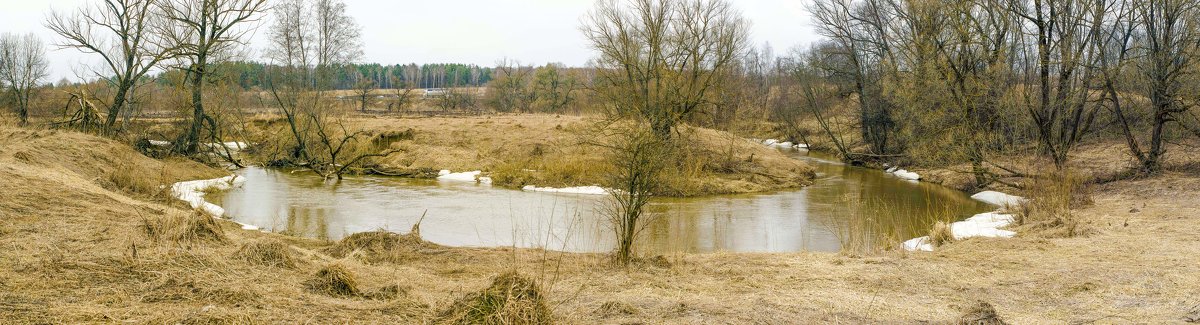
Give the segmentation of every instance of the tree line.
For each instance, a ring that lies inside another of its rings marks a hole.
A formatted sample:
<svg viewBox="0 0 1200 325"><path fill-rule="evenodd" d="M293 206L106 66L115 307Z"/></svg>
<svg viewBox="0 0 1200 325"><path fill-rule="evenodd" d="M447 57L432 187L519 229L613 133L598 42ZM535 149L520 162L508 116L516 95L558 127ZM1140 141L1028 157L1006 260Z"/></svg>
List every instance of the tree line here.
<svg viewBox="0 0 1200 325"><path fill-rule="evenodd" d="M484 86L493 79L493 68L467 64L448 63L438 64L404 64L384 65L376 63L350 63L332 68L330 89L341 90L349 90L357 88L363 82L369 83L376 88L381 89L479 87ZM269 63L250 61L233 61L217 64L216 69L221 77L231 80L245 90L267 89L268 72L279 67ZM171 86L179 84L180 76L185 72L176 70L159 73L155 80L163 85Z"/></svg>
<svg viewBox="0 0 1200 325"><path fill-rule="evenodd" d="M820 34L828 38L811 47L800 49L775 63L786 100L775 109L775 117L784 120L816 116L823 134L850 160L909 159L941 163L970 162L978 187L1021 173L993 162L992 155L1029 144L1060 169L1066 166L1071 153L1085 137L1111 135L1125 139L1127 153L1138 161L1139 170L1150 174L1161 170L1169 140L1200 133L1194 108L1199 101L1196 57L1200 52L1200 3L1184 0L978 0L974 1L816 0L808 7ZM829 117L845 102L853 104L854 120L848 126ZM847 126L865 146L855 149L838 129Z"/></svg>

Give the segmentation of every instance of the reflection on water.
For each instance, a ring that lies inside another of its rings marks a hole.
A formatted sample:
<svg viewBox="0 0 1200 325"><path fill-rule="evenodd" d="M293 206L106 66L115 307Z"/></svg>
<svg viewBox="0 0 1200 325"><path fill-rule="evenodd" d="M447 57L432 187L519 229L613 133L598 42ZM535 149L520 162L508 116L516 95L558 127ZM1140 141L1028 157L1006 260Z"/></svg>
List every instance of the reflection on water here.
<svg viewBox="0 0 1200 325"><path fill-rule="evenodd" d="M614 245L613 236L600 212L607 196L534 193L473 184L372 176L350 177L335 185L326 184L311 174L248 167L238 172L247 178L246 185L213 198L234 220L293 235L336 240L351 233L381 229L405 233L425 214L420 231L426 240L450 246L513 246L589 252L609 251ZM875 170L847 166L815 153L794 152L795 158L806 160L817 169L818 177L812 186L799 190L762 194L657 200L649 209L655 217L645 228L639 249L648 252L701 252L724 251L755 252L838 251L848 230L865 231L853 226L862 218L892 224L901 236L916 237L932 222L921 216L946 210L961 218L990 208L969 198L965 194L935 185L905 181Z"/></svg>

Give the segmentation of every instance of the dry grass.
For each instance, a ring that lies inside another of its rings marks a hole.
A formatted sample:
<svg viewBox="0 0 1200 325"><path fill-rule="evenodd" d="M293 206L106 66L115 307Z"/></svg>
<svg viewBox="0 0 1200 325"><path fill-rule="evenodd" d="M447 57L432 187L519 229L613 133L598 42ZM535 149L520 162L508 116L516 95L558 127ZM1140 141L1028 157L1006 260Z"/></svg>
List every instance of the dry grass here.
<svg viewBox="0 0 1200 325"><path fill-rule="evenodd" d="M1200 177L1194 173L1170 171L1160 176L1110 182L1092 187L1094 204L1071 209L1073 218L1098 230L1093 235L1057 238L1025 236L1009 239L967 239L929 253L881 254L862 257L817 253L759 254L679 254L668 267L615 268L603 254L555 254L550 280L541 281L538 294L556 322L573 324L612 323L694 324L699 323L897 323L958 322L965 307L985 299L1006 321L1014 324L1112 322L1176 323L1195 313L1200 285L1198 233L1200 218ZM540 250L456 248L421 249L401 263L366 263L358 259L334 257L324 251L340 244L241 230L237 224L216 220L226 238L226 243L179 245L165 238L157 243L144 236L143 220L191 212L105 186L108 170L103 156L120 149L118 143L75 133L0 128L0 316L7 323L430 323L472 291L490 287L500 270L536 271L547 266L546 253ZM355 278L361 297L336 297L308 291L303 284L330 263L340 265ZM284 243L297 263L295 268L267 267L235 257L244 244L268 238ZM162 170L152 161L141 161L147 174ZM187 173L168 167L168 175ZM30 160L15 156L26 151Z"/></svg>
<svg viewBox="0 0 1200 325"><path fill-rule="evenodd" d="M1003 325L1007 324L996 312L996 311L992 305L983 301L979 301L966 310L956 323L960 325Z"/></svg>
<svg viewBox="0 0 1200 325"><path fill-rule="evenodd" d="M394 263L399 263L419 257L422 251L438 249L437 245L423 241L417 233L399 234L381 230L357 233L346 237L335 244L323 250L326 254L338 258L353 257L365 263L372 264L383 262Z"/></svg>
<svg viewBox="0 0 1200 325"><path fill-rule="evenodd" d="M343 266L339 264L330 264L320 269L308 280L303 283L305 287L312 292L337 297L354 297L362 295L358 282L352 274Z"/></svg>
<svg viewBox="0 0 1200 325"><path fill-rule="evenodd" d="M354 118L346 120L352 128L360 128L377 135L376 142L402 152L374 161L373 169L387 174L434 177L437 170L445 169L456 171L481 170L494 179L495 185L517 188L527 185L560 187L596 185L602 183L606 165L604 151L587 143L596 141L595 122L581 116L535 115L492 115L480 117L449 117L416 118L412 117ZM664 195L679 196L759 192L801 187L809 183L814 175L811 168L774 150L725 132L693 127L685 127L680 129L680 155L668 178ZM257 142L285 141L281 124L270 118L264 118L257 123L264 138Z"/></svg>
<svg viewBox="0 0 1200 325"><path fill-rule="evenodd" d="M1026 233L1047 237L1070 237L1089 234L1091 230L1086 225L1082 225L1074 214L1075 210L1084 207L1093 203L1090 194L1090 186L1080 178L1069 172L1059 172L1051 174L1044 178L1035 178L1029 182L1024 191L1024 196L1029 199L1026 203L1014 208L1017 224L1022 226Z"/></svg>
<svg viewBox="0 0 1200 325"><path fill-rule="evenodd" d="M149 240L156 242L166 239L178 243L190 244L199 243L221 243L227 241L224 231L215 219L198 210L190 213L174 213L161 217L143 219L140 227Z"/></svg>
<svg viewBox="0 0 1200 325"><path fill-rule="evenodd" d="M489 286L479 291L468 294L440 313L438 324L554 324L553 316L537 283L514 272L508 272L495 277Z"/></svg>
<svg viewBox="0 0 1200 325"><path fill-rule="evenodd" d="M931 244L935 247L939 247L954 241L953 234L950 227L946 222L938 221L931 229L928 236Z"/></svg>
<svg viewBox="0 0 1200 325"><path fill-rule="evenodd" d="M236 259L255 265L271 267L290 268L296 268L296 259L292 256L291 249L281 241L273 239L261 239L246 242L242 244L233 256Z"/></svg>

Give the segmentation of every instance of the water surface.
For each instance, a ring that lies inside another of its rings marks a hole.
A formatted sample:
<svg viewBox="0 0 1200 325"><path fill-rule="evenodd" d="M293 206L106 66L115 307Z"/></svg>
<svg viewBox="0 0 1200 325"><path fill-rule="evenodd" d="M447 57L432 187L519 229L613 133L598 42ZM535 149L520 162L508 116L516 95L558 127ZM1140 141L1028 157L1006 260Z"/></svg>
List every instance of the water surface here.
<svg viewBox="0 0 1200 325"><path fill-rule="evenodd" d="M528 192L476 184L376 176L351 176L336 184L327 184L310 173L246 167L237 173L247 178L246 186L209 198L227 209L227 215L239 222L255 225L267 230L295 235L336 240L353 233L381 229L405 233L423 216L420 233L427 240L444 245L489 247L512 246L583 252L611 251L614 237L601 212L608 204L608 196ZM816 152L788 151L794 158L806 161L818 171L813 185L802 189L762 194L660 199L648 207L654 216L644 229L638 249L649 253L734 251L755 252L838 251L851 235L917 237L930 227L930 215L945 214L960 218L991 209L962 193L936 185L903 180L876 170L844 165Z"/></svg>

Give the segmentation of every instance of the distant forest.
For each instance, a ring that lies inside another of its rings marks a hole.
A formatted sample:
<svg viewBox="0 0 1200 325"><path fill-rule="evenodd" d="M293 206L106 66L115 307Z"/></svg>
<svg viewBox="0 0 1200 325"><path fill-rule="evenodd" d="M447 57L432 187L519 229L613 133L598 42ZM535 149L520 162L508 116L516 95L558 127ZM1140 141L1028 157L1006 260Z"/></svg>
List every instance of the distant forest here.
<svg viewBox="0 0 1200 325"><path fill-rule="evenodd" d="M354 88L359 81L365 78L373 82L374 86L381 89L418 88L480 87L486 85L493 77L493 68L467 64L430 64L384 65L373 63L369 64L351 64L338 69L333 81L333 88L341 90ZM268 78L267 74L271 65L263 63L242 61L218 64L215 79L232 81L245 89L265 89ZM181 70L172 70L161 74L157 80L161 85L175 85L183 80Z"/></svg>

